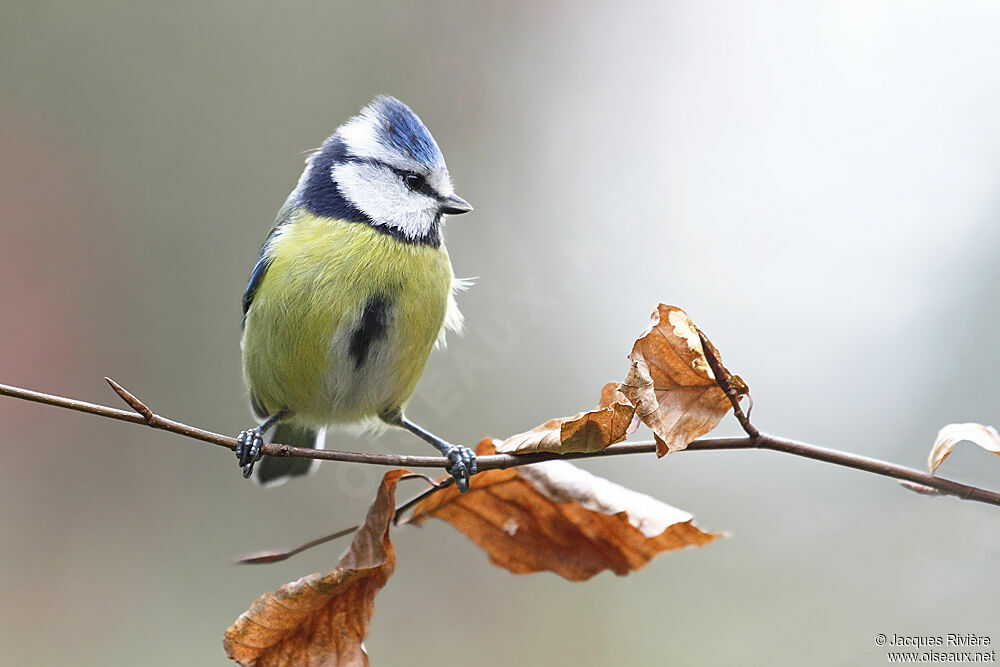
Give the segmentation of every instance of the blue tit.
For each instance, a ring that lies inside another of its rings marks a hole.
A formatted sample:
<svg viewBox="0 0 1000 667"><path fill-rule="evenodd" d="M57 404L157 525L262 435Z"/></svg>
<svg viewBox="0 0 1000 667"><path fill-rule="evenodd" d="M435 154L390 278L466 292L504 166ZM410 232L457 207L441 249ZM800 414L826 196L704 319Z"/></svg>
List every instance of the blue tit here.
<svg viewBox="0 0 1000 667"><path fill-rule="evenodd" d="M448 470L464 492L476 470L476 456L469 448L450 444L409 420L403 413L436 342L443 342L445 331L459 329L463 320L455 302L456 281L441 233L445 216L467 213L473 208L455 193L444 158L432 135L411 109L395 98L381 96L344 124L308 158L303 173L279 213L253 269L243 299L242 366L253 412L261 423L239 434L236 453L245 477L250 477L258 460L256 479L266 485L310 472L316 461L274 456L260 460L265 433L276 426L273 440L285 444L323 448L326 429L334 425L391 426L404 428L437 448L451 463Z"/></svg>

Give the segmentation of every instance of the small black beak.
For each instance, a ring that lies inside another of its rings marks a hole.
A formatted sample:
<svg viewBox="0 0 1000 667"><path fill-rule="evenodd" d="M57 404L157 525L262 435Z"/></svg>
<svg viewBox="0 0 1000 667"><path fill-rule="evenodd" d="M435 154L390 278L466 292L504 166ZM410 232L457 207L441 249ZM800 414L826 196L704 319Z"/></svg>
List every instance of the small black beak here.
<svg viewBox="0 0 1000 667"><path fill-rule="evenodd" d="M453 215L457 215L469 212L473 210L472 206L462 198L456 195L452 195L441 200L441 211L446 214Z"/></svg>

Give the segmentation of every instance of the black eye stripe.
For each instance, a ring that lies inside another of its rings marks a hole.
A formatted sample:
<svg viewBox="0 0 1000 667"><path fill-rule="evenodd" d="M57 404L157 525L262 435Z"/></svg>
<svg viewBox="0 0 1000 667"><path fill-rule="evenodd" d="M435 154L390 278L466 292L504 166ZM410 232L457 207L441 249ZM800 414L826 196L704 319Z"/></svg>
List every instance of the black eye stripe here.
<svg viewBox="0 0 1000 667"><path fill-rule="evenodd" d="M419 192L435 199L440 199L440 195L434 190L426 180L426 177L419 173L399 168L377 159L365 158L349 155L345 155L340 158L339 162L344 163L367 164L387 168L400 177L412 191ZM407 181L409 176L416 176L423 180L418 187L411 187Z"/></svg>

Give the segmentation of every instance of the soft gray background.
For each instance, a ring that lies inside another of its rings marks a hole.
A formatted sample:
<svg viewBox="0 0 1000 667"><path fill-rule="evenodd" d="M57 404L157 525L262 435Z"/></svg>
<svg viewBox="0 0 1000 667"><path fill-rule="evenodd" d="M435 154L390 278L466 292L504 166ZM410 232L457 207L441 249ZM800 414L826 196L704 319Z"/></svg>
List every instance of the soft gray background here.
<svg viewBox="0 0 1000 667"><path fill-rule="evenodd" d="M756 422L773 432L921 467L938 426L953 421L997 422L1000 171L1000 8L996 3L524 3L5 2L0 10L0 381L116 405L101 377L114 376L162 414L231 434L249 423L239 372L239 298L260 243L309 150L379 91L398 95L422 116L447 155L458 191L478 208L448 225L448 240L457 274L479 278L461 300L470 332L433 358L410 413L451 440L507 435L593 404L603 382L624 375L624 356L658 300L684 306L754 389ZM396 533L399 570L378 598L368 647L375 665L507 664L872 665L886 661L875 633L999 632L997 606L998 508L917 496L884 479L773 453L690 453L587 463L585 467L693 512L703 526L732 534L707 548L665 555L638 573L572 585L550 574L517 577L491 566L479 550L441 522ZM361 518L381 471L331 464L303 483L266 492L242 480L228 452L136 427L5 399L0 400L0 642L8 665L219 665L222 631L261 592L334 563L345 541L268 568L238 568L229 559L248 550L291 545ZM1000 459L966 445L943 468L948 476L1000 488ZM391 433L377 440L331 437L339 448L431 453L415 439Z"/></svg>

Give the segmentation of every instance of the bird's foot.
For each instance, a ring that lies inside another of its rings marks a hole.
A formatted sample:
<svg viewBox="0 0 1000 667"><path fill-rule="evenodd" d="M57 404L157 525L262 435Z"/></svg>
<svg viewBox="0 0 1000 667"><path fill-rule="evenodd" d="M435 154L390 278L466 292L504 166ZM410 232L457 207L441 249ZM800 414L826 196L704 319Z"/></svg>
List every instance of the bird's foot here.
<svg viewBox="0 0 1000 667"><path fill-rule="evenodd" d="M237 438L237 445L235 451L236 456L238 460L238 465L242 466L243 477L248 478L251 476L255 463L262 458L263 436L263 432L259 426L251 429L242 431Z"/></svg>
<svg viewBox="0 0 1000 667"><path fill-rule="evenodd" d="M471 476L477 472L477 458L475 452L468 447L452 445L449 449L445 451L445 455L452 463L445 469L455 479L456 485L461 493L466 493L469 489L470 480Z"/></svg>

